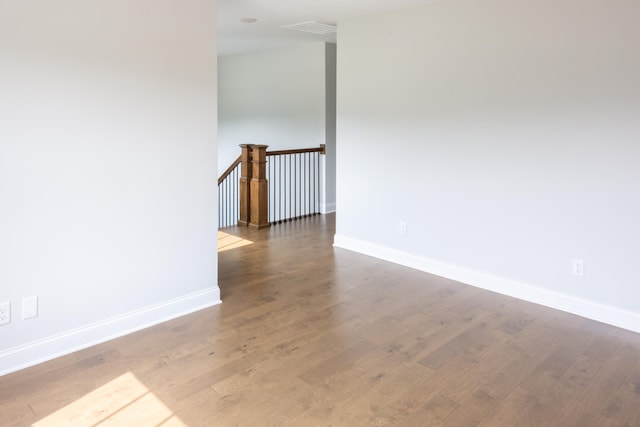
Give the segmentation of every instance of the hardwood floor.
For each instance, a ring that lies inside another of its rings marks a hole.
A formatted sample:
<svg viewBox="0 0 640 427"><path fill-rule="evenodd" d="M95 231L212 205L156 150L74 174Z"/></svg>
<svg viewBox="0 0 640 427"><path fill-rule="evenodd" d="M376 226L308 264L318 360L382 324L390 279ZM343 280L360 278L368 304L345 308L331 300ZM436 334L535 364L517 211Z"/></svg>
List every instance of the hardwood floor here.
<svg viewBox="0 0 640 427"><path fill-rule="evenodd" d="M138 426L379 426L640 426L640 335L332 247L335 219L332 215L314 217L262 230L231 228L220 236L219 278L224 304L0 378L0 426L73 426L115 425Z"/></svg>

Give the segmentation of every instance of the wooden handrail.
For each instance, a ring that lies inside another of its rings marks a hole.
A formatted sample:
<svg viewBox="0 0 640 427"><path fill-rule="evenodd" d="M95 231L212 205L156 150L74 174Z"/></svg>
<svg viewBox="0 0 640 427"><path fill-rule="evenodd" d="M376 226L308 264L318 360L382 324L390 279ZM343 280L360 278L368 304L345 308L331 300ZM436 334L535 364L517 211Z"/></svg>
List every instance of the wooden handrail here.
<svg viewBox="0 0 640 427"><path fill-rule="evenodd" d="M318 152L321 154L326 154L326 148L325 144L322 144L318 147L312 148L296 149L269 151L266 152L266 156L285 155L303 153L307 153ZM229 174L241 163L242 155L239 155L235 160L225 171L218 179L218 185L220 185Z"/></svg>
<svg viewBox="0 0 640 427"><path fill-rule="evenodd" d="M229 176L230 174L241 162L242 155L240 155L227 169L219 178L218 181L218 185L219 185L223 182L225 178Z"/></svg>
<svg viewBox="0 0 640 427"><path fill-rule="evenodd" d="M299 148L291 150L287 150L267 151L267 156L282 156L288 154L311 153L315 153L326 154L326 148L325 144L320 144L320 147L310 148ZM222 181L231 174L232 171L239 165L242 160L242 153L238 158L234 160L224 173L218 179L218 185L222 184Z"/></svg>
<svg viewBox="0 0 640 427"><path fill-rule="evenodd" d="M271 151L267 151L266 154L267 156L284 155L294 154L307 153L318 152L321 154L326 154L326 144L320 144L320 146L315 148L293 149L285 150Z"/></svg>

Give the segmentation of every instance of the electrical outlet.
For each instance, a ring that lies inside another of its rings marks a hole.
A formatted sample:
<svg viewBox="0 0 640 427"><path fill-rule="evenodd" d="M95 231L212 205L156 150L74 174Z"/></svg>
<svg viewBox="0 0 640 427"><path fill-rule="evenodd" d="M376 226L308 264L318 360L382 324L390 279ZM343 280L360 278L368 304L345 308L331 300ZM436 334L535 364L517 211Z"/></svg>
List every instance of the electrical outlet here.
<svg viewBox="0 0 640 427"><path fill-rule="evenodd" d="M576 276L583 277L584 275L584 262L582 259L574 258L573 261L573 274Z"/></svg>
<svg viewBox="0 0 640 427"><path fill-rule="evenodd" d="M10 323L11 319L11 317L10 302L6 301L4 302L0 302L0 325L4 325Z"/></svg>
<svg viewBox="0 0 640 427"><path fill-rule="evenodd" d="M405 236L407 235L407 223L401 221L399 229L400 235Z"/></svg>

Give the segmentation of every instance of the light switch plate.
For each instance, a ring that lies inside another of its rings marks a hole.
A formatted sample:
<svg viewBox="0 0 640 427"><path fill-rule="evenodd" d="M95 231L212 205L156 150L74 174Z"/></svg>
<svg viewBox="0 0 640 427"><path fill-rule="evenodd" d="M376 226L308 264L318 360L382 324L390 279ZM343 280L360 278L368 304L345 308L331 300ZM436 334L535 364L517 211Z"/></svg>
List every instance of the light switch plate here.
<svg viewBox="0 0 640 427"><path fill-rule="evenodd" d="M32 297L27 297L22 300L22 319L28 319L33 318L38 316L38 296L30 296Z"/></svg>

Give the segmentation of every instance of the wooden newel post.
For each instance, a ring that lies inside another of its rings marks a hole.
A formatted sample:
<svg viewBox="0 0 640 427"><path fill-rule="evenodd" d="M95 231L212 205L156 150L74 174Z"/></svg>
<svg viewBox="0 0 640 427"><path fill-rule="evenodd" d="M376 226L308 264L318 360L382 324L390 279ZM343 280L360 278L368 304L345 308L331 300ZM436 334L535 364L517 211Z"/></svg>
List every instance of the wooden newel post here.
<svg viewBox="0 0 640 427"><path fill-rule="evenodd" d="M241 144L241 173L239 190L240 204L240 208L238 225L244 226L248 226L250 222L250 184L252 176L251 154L251 145L245 144Z"/></svg>
<svg viewBox="0 0 640 427"><path fill-rule="evenodd" d="M249 226L260 229L269 227L270 225L268 218L268 182L266 178L266 153L267 145L251 145L251 156L252 166L249 195L250 203Z"/></svg>

